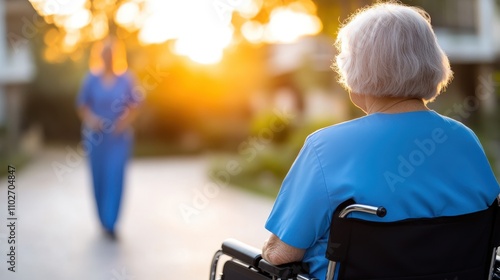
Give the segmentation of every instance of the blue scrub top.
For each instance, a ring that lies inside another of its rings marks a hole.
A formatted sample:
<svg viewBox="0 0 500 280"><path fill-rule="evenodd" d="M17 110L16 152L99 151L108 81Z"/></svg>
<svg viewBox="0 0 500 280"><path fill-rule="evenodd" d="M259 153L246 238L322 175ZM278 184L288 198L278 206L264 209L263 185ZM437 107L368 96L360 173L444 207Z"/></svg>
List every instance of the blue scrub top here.
<svg viewBox="0 0 500 280"><path fill-rule="evenodd" d="M325 256L329 228L333 212L339 204L351 198L358 203L387 207L387 217L380 218L366 214L352 214L356 218L385 222L416 218L459 215L486 209L500 192L500 188L478 139L471 130L459 122L432 111L417 111L394 114L377 113L322 129L310 135L285 178L271 213L266 224L267 229L289 245L306 250L303 261L309 264L311 274L320 279L325 279L327 264Z"/></svg>
<svg viewBox="0 0 500 280"><path fill-rule="evenodd" d="M122 116L130 106L137 106L143 97L138 94L139 92L134 92L134 79L131 73L127 72L116 77L112 84L106 85L100 75L88 74L84 81L77 99L76 102L78 106L88 106L93 113L103 119L112 123L116 122L118 118Z"/></svg>

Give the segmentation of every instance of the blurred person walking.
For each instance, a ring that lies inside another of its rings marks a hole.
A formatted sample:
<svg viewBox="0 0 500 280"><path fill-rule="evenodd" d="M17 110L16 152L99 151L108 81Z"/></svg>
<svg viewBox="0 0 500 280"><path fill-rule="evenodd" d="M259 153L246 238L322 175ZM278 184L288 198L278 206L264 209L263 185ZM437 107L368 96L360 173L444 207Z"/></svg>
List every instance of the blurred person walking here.
<svg viewBox="0 0 500 280"><path fill-rule="evenodd" d="M91 169L93 186L99 219L105 231L111 238L115 238L115 227L119 214L124 182L125 168L130 155L133 144L133 133L131 125L137 114L137 108L140 102L138 96L134 96L134 76L124 68L121 72L115 67L121 63L126 66L126 60L124 56L120 58L116 54L117 42L108 38L103 42L99 52L102 67L95 72L90 71L84 80L76 101L77 112L82 122L82 136Z"/></svg>

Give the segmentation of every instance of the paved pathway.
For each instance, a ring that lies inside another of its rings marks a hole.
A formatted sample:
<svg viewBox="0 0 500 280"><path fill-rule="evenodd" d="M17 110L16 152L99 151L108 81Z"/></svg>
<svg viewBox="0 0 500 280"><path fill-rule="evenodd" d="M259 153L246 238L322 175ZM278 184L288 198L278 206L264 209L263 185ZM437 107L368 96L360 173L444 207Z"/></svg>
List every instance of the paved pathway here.
<svg viewBox="0 0 500 280"><path fill-rule="evenodd" d="M28 166L16 174L17 192L16 214L18 218L16 230L17 254L15 273L8 271L7 256L8 251L7 236L7 178L0 178L0 279L44 280L49 279L121 280L208 279L211 257L226 237L235 237L259 248L268 234L263 225L272 205L270 200L229 188L218 188L209 182L206 176L208 159L203 157L148 159L138 159L131 162L127 176L127 183L121 219L119 224L117 241L111 241L102 234L96 216L90 185L90 178L86 163L70 158L71 165L60 181L53 170L52 163L66 164L67 153L60 151L46 151Z"/></svg>

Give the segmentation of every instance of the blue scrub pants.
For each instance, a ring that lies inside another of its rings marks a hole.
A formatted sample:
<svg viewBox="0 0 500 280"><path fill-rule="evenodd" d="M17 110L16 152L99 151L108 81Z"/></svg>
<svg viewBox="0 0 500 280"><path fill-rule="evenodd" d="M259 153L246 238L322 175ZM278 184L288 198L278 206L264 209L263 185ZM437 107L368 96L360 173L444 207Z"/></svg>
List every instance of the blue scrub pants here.
<svg viewBox="0 0 500 280"><path fill-rule="evenodd" d="M123 190L125 169L128 158L129 158L133 140L131 133L127 132L117 135L111 133L93 132L93 139L92 148L89 153L90 162L93 180L94 193L100 222L106 231L113 233L115 229L115 225L118 218Z"/></svg>

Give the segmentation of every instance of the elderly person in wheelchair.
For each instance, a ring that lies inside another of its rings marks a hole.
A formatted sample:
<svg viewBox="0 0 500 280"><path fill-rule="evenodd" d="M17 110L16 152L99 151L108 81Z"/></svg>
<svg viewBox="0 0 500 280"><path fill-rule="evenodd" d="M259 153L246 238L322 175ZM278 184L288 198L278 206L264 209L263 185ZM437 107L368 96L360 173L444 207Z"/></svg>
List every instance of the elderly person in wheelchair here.
<svg viewBox="0 0 500 280"><path fill-rule="evenodd" d="M308 136L303 147L285 178L265 227L272 233L263 246L261 257L249 261L259 263L251 265L257 273L261 262L279 268L284 264L298 262L308 267L308 278L325 279L330 259L341 263L337 266L330 266L329 278L335 273L338 279L488 279L491 274L492 249L498 245L498 231L497 198L500 188L478 139L472 131L460 122L441 115L425 106L428 102L433 101L449 82L452 76L448 59L438 44L427 14L421 9L393 3L375 4L355 15L340 29L336 43L338 50L335 67L340 77L340 83L348 90L352 103L365 112L366 116L322 129ZM373 208L361 206L352 213L340 213L341 208L355 203L377 206ZM239 277L233 279L260 279Z"/></svg>

